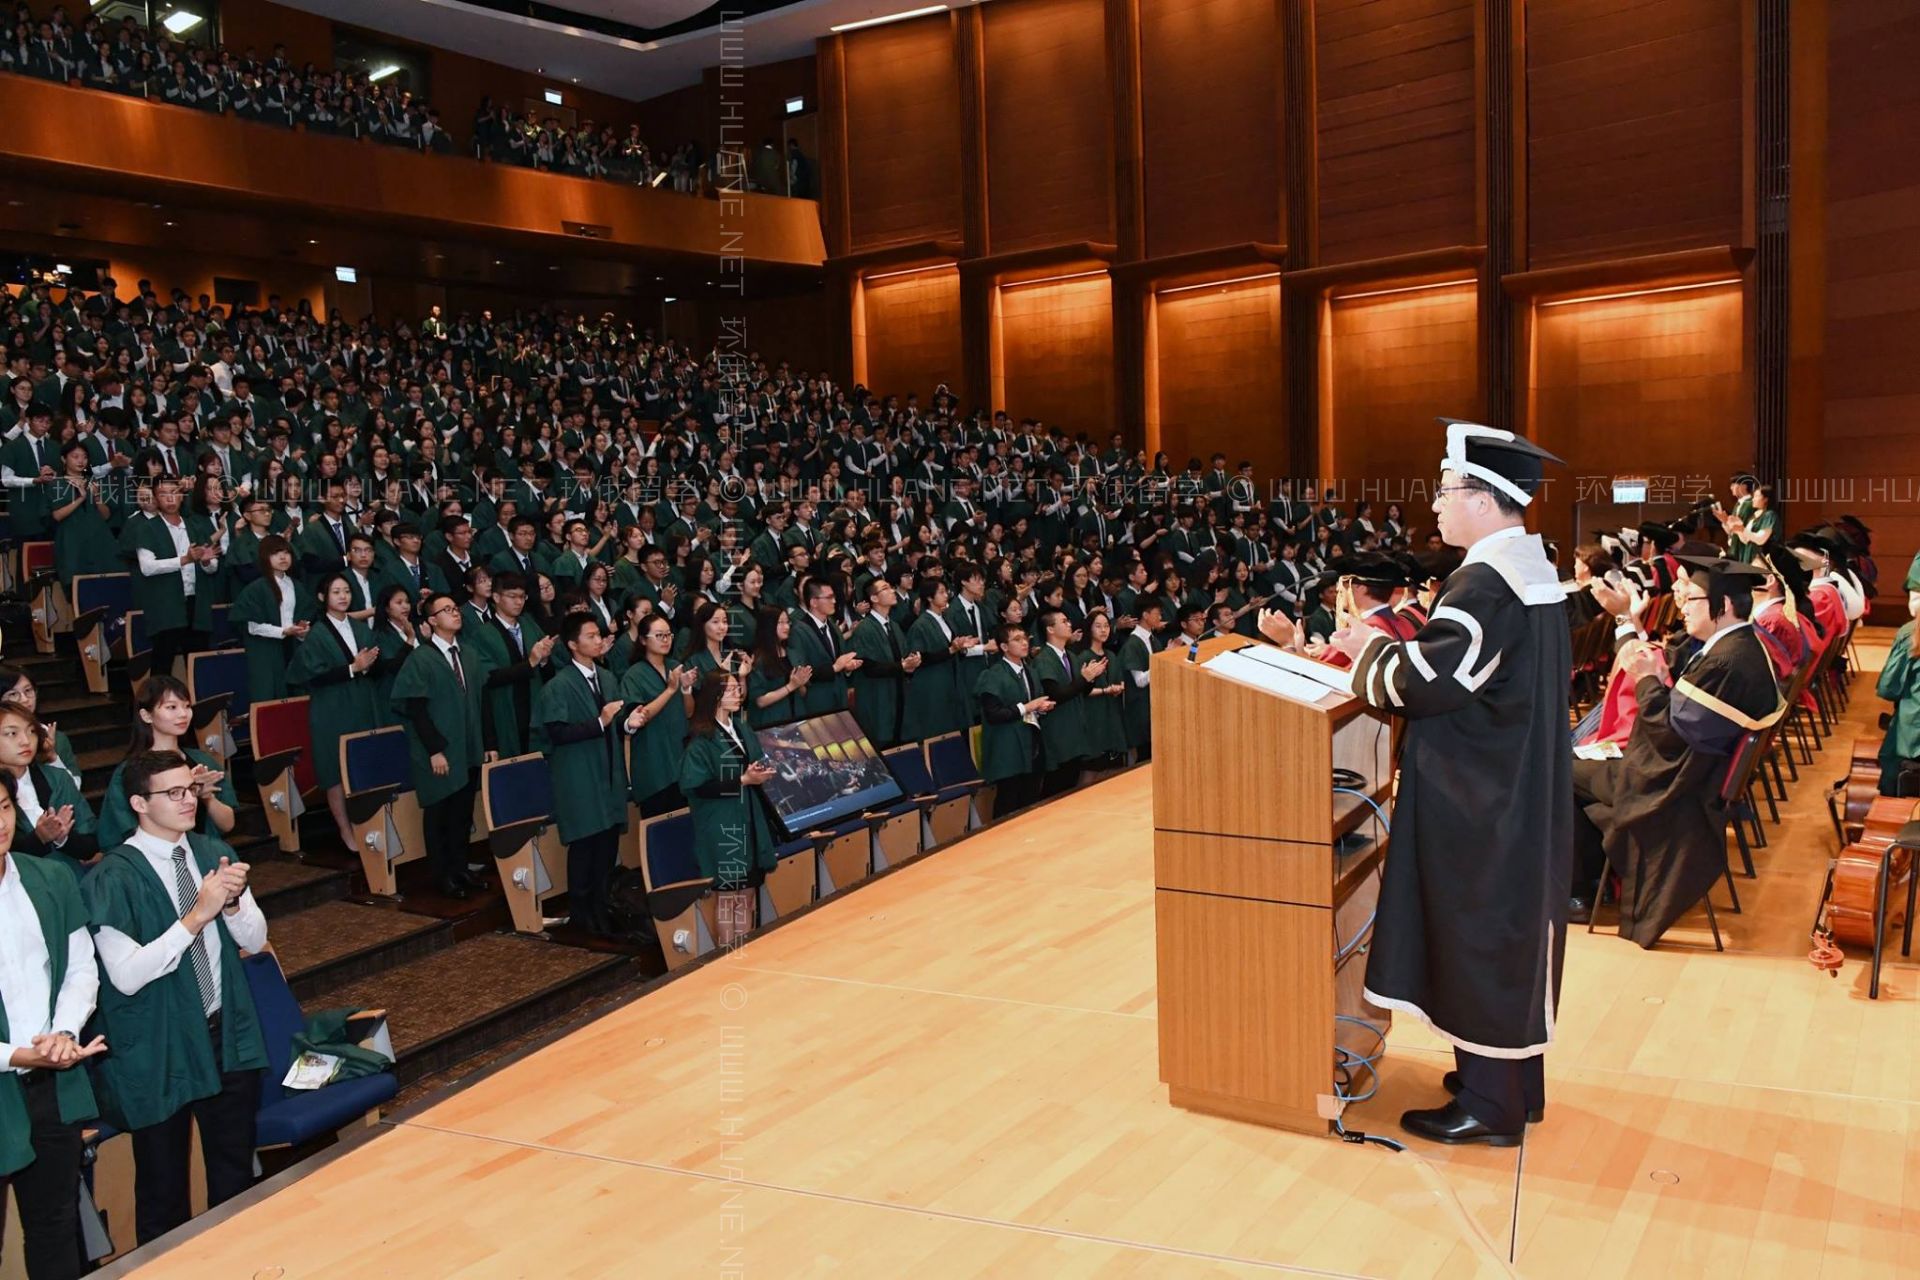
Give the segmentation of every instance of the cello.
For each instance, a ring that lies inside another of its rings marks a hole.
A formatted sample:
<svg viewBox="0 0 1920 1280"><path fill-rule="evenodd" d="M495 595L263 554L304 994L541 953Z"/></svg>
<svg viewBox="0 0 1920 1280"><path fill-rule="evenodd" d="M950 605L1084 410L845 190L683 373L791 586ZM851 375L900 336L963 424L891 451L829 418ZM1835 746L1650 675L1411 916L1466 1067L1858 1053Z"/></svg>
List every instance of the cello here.
<svg viewBox="0 0 1920 1280"><path fill-rule="evenodd" d="M1920 802L1913 797L1876 797L1867 805L1858 837L1840 851L1831 868L1824 904L1826 927L1835 940L1871 947L1875 941L1878 888L1885 864L1886 890L1878 905L1885 931L1905 921L1906 884L1915 871L1912 850L1892 847L1903 826L1914 818Z"/></svg>
<svg viewBox="0 0 1920 1280"><path fill-rule="evenodd" d="M1885 735L1872 736L1860 735L1854 739L1847 775L1835 782L1828 795L1828 807L1838 836L1843 846L1858 840L1870 807L1880 796L1880 770L1879 756Z"/></svg>

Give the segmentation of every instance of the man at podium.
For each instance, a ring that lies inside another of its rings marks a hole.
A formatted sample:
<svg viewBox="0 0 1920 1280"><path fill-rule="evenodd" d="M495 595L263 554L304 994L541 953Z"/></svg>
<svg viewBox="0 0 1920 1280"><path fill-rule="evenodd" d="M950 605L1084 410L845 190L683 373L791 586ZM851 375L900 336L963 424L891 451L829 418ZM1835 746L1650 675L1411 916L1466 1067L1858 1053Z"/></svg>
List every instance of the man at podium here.
<svg viewBox="0 0 1920 1280"><path fill-rule="evenodd" d="M1448 446L1433 506L1442 538L1467 554L1439 591L1430 619L1410 640L1354 625L1335 633L1331 645L1353 659L1353 688L1370 706L1407 719L1392 833L1366 975L1366 995L1377 1005L1417 1017L1455 1047L1457 1067L1444 1082L1455 1098L1445 1106L1405 1112L1402 1128L1438 1142L1515 1146L1544 1109L1543 1055L1553 1035L1572 871L1573 805L1567 737L1570 652L1563 591L1539 536L1526 533L1523 519L1553 456L1505 431L1444 418ZM1261 631L1281 644L1292 643L1294 627L1278 614L1262 614Z"/></svg>

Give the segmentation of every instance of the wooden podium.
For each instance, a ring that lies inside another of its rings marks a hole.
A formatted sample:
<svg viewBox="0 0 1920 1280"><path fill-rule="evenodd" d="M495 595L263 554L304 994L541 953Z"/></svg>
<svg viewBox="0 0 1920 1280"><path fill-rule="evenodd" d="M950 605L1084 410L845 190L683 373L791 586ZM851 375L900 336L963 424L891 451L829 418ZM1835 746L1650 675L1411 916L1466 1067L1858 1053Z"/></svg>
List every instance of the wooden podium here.
<svg viewBox="0 0 1920 1280"><path fill-rule="evenodd" d="M1337 1043L1360 1055L1374 1052L1374 1037L1361 1027L1336 1022L1336 1013L1359 1017L1384 1028L1388 1015L1364 1002L1365 941L1377 898L1385 838L1372 810L1356 796L1333 794L1333 769L1352 770L1383 810L1389 803L1396 743L1394 723L1356 697L1334 693L1312 705L1271 693L1197 665L1224 651L1257 644L1239 636L1202 642L1196 664L1181 645L1155 656L1151 665L1160 1075L1177 1107L1323 1135L1340 1111L1334 1088ZM1353 1092L1368 1085L1364 1071L1354 1073Z"/></svg>

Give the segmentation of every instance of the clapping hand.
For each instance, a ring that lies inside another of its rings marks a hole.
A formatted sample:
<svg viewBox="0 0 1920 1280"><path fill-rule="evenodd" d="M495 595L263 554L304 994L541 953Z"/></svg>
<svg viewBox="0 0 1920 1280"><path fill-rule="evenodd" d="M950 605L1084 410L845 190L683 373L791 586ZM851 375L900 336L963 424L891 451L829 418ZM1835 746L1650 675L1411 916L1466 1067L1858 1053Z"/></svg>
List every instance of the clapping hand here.
<svg viewBox="0 0 1920 1280"><path fill-rule="evenodd" d="M42 844L50 846L56 845L67 837L72 827L72 805L64 805L55 811L51 809L44 811L34 827L35 834Z"/></svg>
<svg viewBox="0 0 1920 1280"><path fill-rule="evenodd" d="M1635 684L1649 676L1659 676L1661 669L1660 655L1653 645L1645 643L1636 643L1628 648L1621 658L1621 668Z"/></svg>
<svg viewBox="0 0 1920 1280"><path fill-rule="evenodd" d="M789 674L788 687L796 691L805 688L811 680L812 666L803 664L792 667Z"/></svg>
<svg viewBox="0 0 1920 1280"><path fill-rule="evenodd" d="M756 760L746 766L742 774L741 781L743 785L752 786L758 786L772 779L775 775L774 769L762 760Z"/></svg>
<svg viewBox="0 0 1920 1280"><path fill-rule="evenodd" d="M1282 611L1261 609L1257 615L1257 626L1262 635L1274 643L1284 648L1295 648L1299 641L1299 629Z"/></svg>
<svg viewBox="0 0 1920 1280"><path fill-rule="evenodd" d="M105 1051L107 1046L103 1037L97 1036L84 1046L70 1036L55 1034L41 1034L33 1037L29 1045L17 1046L14 1050L8 1065L15 1068L31 1070L39 1069L64 1070L85 1059Z"/></svg>
<svg viewBox="0 0 1920 1280"><path fill-rule="evenodd" d="M681 666L675 670L674 674L677 680L680 691L684 694L692 691L699 678L698 670L689 666Z"/></svg>
<svg viewBox="0 0 1920 1280"><path fill-rule="evenodd" d="M380 656L377 648L367 647L358 651L352 661L352 668L358 672L363 672L369 669Z"/></svg>
<svg viewBox="0 0 1920 1280"><path fill-rule="evenodd" d="M1108 668L1110 660L1106 657L1102 657L1087 664L1083 669L1083 674L1090 680L1104 674Z"/></svg>
<svg viewBox="0 0 1920 1280"><path fill-rule="evenodd" d="M610 724L614 718L625 704L623 699L614 699L603 704L599 713L599 720L602 725Z"/></svg>
<svg viewBox="0 0 1920 1280"><path fill-rule="evenodd" d="M917 671L923 662L923 654L915 652L904 659L901 664L903 671L910 673Z"/></svg>
<svg viewBox="0 0 1920 1280"><path fill-rule="evenodd" d="M1025 704L1026 712L1030 714L1044 714L1054 709L1056 705L1055 701L1049 697L1041 697Z"/></svg>

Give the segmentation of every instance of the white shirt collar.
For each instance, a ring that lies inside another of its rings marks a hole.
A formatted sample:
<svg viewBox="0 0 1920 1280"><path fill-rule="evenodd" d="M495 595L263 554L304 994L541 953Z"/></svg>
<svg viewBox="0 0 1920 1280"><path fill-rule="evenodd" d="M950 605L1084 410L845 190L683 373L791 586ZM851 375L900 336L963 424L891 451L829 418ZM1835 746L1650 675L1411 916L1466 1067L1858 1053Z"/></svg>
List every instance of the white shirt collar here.
<svg viewBox="0 0 1920 1280"><path fill-rule="evenodd" d="M448 653L457 646L457 642L450 642L444 639L436 632L431 637L433 644L444 654Z"/></svg>
<svg viewBox="0 0 1920 1280"><path fill-rule="evenodd" d="M589 682L597 681L597 667L591 667L574 659L572 664Z"/></svg>

